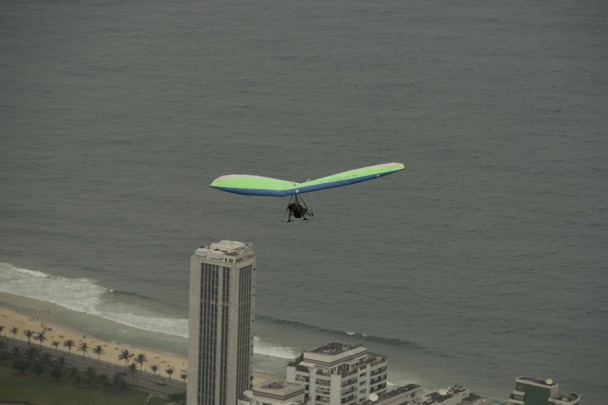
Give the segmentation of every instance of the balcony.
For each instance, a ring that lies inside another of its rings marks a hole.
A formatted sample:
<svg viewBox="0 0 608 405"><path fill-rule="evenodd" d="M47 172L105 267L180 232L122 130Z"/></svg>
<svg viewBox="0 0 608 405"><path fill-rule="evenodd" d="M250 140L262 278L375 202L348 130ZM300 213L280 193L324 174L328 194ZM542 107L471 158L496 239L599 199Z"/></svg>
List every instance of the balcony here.
<svg viewBox="0 0 608 405"><path fill-rule="evenodd" d="M320 403L325 403L329 404L329 402L330 402L328 397L317 395L315 399L315 402Z"/></svg>
<svg viewBox="0 0 608 405"><path fill-rule="evenodd" d="M378 357L374 359L375 360L371 362L370 367L373 367L380 364L385 363L386 363L386 358L380 357Z"/></svg>
<svg viewBox="0 0 608 405"><path fill-rule="evenodd" d="M369 365L372 367L378 365L387 361L387 357L385 355L370 353L368 353L368 357L358 363L360 366L364 366Z"/></svg>
<svg viewBox="0 0 608 405"><path fill-rule="evenodd" d="M524 396L522 395L516 394L514 393L509 395L509 404L516 405L523 405L524 403Z"/></svg>
<svg viewBox="0 0 608 405"><path fill-rule="evenodd" d="M307 376L302 375L298 374L297 376L296 374L295 380L301 382L309 382L310 380L311 379Z"/></svg>
<svg viewBox="0 0 608 405"><path fill-rule="evenodd" d="M370 384L375 384L379 382L383 381L387 379L387 375L385 374L383 375L381 375L376 378L370 380Z"/></svg>
<svg viewBox="0 0 608 405"><path fill-rule="evenodd" d="M356 378L352 378L346 381L343 381L341 385L342 387L343 388L353 384L357 382L359 380Z"/></svg>
<svg viewBox="0 0 608 405"><path fill-rule="evenodd" d="M386 372L387 368L386 366L376 369L371 371L370 375L373 376L380 374L384 372Z"/></svg>
<svg viewBox="0 0 608 405"><path fill-rule="evenodd" d="M341 375L343 378L358 373L359 369L356 367L351 367L350 369L346 369L341 372Z"/></svg>
<svg viewBox="0 0 608 405"><path fill-rule="evenodd" d="M342 398L341 400L341 404L346 404L350 403L354 401L356 401L357 398L356 395L352 395L346 398Z"/></svg>
<svg viewBox="0 0 608 405"><path fill-rule="evenodd" d="M382 391L386 389L386 383L383 383L371 388L370 391L370 393L378 392Z"/></svg>

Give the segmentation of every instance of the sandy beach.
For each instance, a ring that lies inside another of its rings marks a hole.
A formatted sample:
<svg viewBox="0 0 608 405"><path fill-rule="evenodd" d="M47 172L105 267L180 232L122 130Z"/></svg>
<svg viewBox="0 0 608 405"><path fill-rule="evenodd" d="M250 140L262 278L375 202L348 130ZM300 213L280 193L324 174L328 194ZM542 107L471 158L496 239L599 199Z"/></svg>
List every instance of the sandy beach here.
<svg viewBox="0 0 608 405"><path fill-rule="evenodd" d="M33 338L41 331L46 331L46 339L42 346L53 347L53 342L60 342L56 350L68 353L68 349L64 345L64 341L71 340L75 343L71 350L72 355L83 355L78 349L81 343L86 342L88 349L86 356L94 359L98 356L92 351L95 347L100 346L104 349L98 359L124 367L124 360L119 359L119 354L125 349L136 356L142 353L146 355L147 362L142 367L143 371L152 372L150 368L154 365L159 366L157 374L166 376L164 370L174 368L174 377L178 378L183 373L187 373L187 356L165 352L157 349L113 341L95 336L85 330L77 330L63 324L57 320L57 312L66 312L66 309L52 304L0 292L0 326L4 327L1 335L10 339L14 338L24 341L28 340L23 331L30 330L34 332L31 340L33 344L41 344ZM273 379L272 375L254 372L254 384ZM14 336L12 331L15 326L18 330ZM33 308L46 308L42 311ZM44 313L50 315L45 318Z"/></svg>

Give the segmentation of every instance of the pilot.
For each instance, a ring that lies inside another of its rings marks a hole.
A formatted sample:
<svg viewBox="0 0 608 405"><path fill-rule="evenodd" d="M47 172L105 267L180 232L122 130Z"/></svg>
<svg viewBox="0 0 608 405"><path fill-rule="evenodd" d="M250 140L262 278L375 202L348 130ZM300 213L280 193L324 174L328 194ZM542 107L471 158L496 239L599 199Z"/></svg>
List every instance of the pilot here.
<svg viewBox="0 0 608 405"><path fill-rule="evenodd" d="M302 218L307 221L307 218L305 218L305 214L309 211L300 204L296 202L293 202L288 205L289 214L288 218L288 222L292 221L291 220L291 217L292 213L295 218Z"/></svg>

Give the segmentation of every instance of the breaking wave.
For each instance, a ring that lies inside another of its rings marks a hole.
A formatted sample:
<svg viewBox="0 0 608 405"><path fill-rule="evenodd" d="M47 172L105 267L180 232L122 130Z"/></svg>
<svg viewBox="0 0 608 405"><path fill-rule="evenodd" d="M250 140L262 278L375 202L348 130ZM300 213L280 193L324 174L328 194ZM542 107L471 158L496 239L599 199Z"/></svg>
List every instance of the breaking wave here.
<svg viewBox="0 0 608 405"><path fill-rule="evenodd" d="M299 355L294 349L287 347L279 345L271 345L264 342L256 336L254 339L254 353L256 354L279 358L283 359L292 360Z"/></svg>
<svg viewBox="0 0 608 405"><path fill-rule="evenodd" d="M99 285L97 281L85 278L69 278L51 275L38 271L20 268L8 263L0 263L0 291L29 298L53 303L73 311L82 312L114 321L124 325L148 331L178 336L187 337L188 333L188 319L183 319L144 315L144 311L137 311L137 308L125 308L125 305L104 301L104 298L111 298L115 291Z"/></svg>
<svg viewBox="0 0 608 405"><path fill-rule="evenodd" d="M340 339L346 339L350 338L360 341L365 341L383 344L386 345L404 347L418 347L419 345L413 342L395 338L386 337L364 334L364 333L327 328L297 321L281 319L266 315L261 315L257 314L255 318L278 325L287 326L299 329L309 330L309 331L325 335L329 337Z"/></svg>
<svg viewBox="0 0 608 405"><path fill-rule="evenodd" d="M8 263L0 263L0 291L11 294L52 303L71 310L101 317L131 327L151 332L160 333L188 338L188 319L174 318L146 315L143 307L140 312L136 306L129 306L119 298L134 297L144 302L154 299L140 294L113 290L99 285L97 281L85 278L73 278L51 275L35 270L20 268ZM263 341L258 337L254 337L254 353L266 356L291 360L299 354L294 349L279 345L272 345Z"/></svg>

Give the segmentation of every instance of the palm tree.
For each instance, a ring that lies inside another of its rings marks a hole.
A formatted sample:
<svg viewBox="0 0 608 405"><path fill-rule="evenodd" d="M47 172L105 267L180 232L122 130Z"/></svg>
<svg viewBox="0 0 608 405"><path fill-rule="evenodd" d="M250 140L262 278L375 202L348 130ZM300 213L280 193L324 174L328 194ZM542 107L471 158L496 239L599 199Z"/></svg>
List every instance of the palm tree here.
<svg viewBox="0 0 608 405"><path fill-rule="evenodd" d="M11 332L13 335L13 340L15 340L16 336L16 335L19 331L20 330L16 327L12 327Z"/></svg>
<svg viewBox="0 0 608 405"><path fill-rule="evenodd" d="M131 358L135 355L134 354L129 352L127 349L123 349L121 353L118 356L119 360L124 360L125 362L125 371L127 368L127 364L130 359Z"/></svg>
<svg viewBox="0 0 608 405"><path fill-rule="evenodd" d="M71 348L74 346L75 342L73 340L69 339L65 341L64 340L63 346L68 348L69 356L71 356Z"/></svg>
<svg viewBox="0 0 608 405"><path fill-rule="evenodd" d="M102 353L103 355L104 350L102 346L100 345L98 345L92 350L95 355L96 353L98 357L98 361L99 363L99 358Z"/></svg>
<svg viewBox="0 0 608 405"><path fill-rule="evenodd" d="M31 342L31 337L33 336L34 332L32 330L28 329L23 332L24 334L28 339L28 346Z"/></svg>
<svg viewBox="0 0 608 405"><path fill-rule="evenodd" d="M3 331L5 327L2 325L0 325L0 336L1 338L2 331Z"/></svg>
<svg viewBox="0 0 608 405"><path fill-rule="evenodd" d="M46 332L44 331L45 330L41 331L34 337L36 339L34 340L39 340L40 344L40 350L42 345L42 344L46 339L47 341Z"/></svg>
<svg viewBox="0 0 608 405"><path fill-rule="evenodd" d="M137 371L137 365L134 363L130 363L132 364L129 364L127 369L128 369L129 374L131 374L131 376L134 376Z"/></svg>
<svg viewBox="0 0 608 405"><path fill-rule="evenodd" d="M165 372L169 375L169 379L171 382L171 377L174 371L174 368L170 366L170 367L165 370Z"/></svg>
<svg viewBox="0 0 608 405"><path fill-rule="evenodd" d="M142 370L143 363L147 361L146 356L145 354L141 353L142 354L138 354L134 361L135 363L139 364L140 368L140 373Z"/></svg>
<svg viewBox="0 0 608 405"><path fill-rule="evenodd" d="M139 374L137 374L137 367L135 363L133 363L128 366L128 370L132 377L133 376L137 376L136 383L136 388L138 391L139 385Z"/></svg>
<svg viewBox="0 0 608 405"><path fill-rule="evenodd" d="M57 349L60 344L60 342L58 341L54 341L50 344L55 348L55 351L57 351Z"/></svg>
<svg viewBox="0 0 608 405"><path fill-rule="evenodd" d="M159 368L158 365L155 364L150 367L153 372L154 378L156 374L156 372L157 372Z"/></svg>
<svg viewBox="0 0 608 405"><path fill-rule="evenodd" d="M183 380L185 384L186 381L187 375L187 373L182 372L180 375L180 376Z"/></svg>
<svg viewBox="0 0 608 405"><path fill-rule="evenodd" d="M83 358L85 358L85 355L88 351L88 346L86 342L81 342L79 345L78 350L83 352Z"/></svg>

